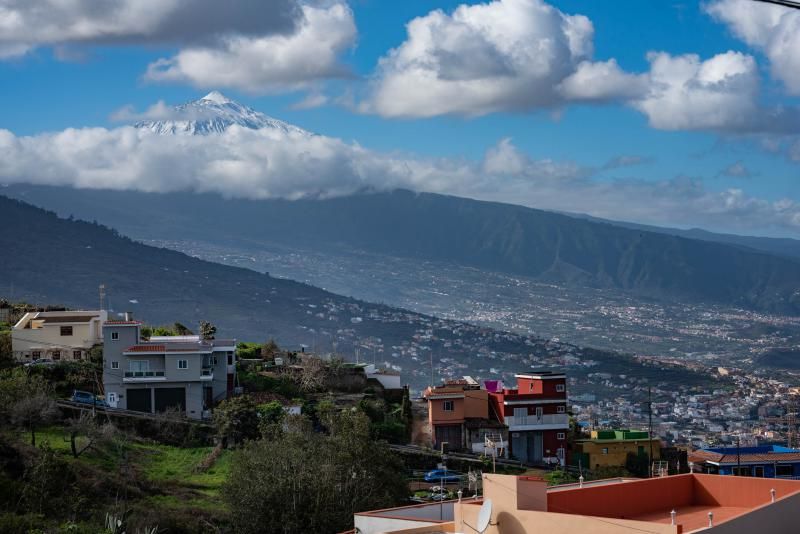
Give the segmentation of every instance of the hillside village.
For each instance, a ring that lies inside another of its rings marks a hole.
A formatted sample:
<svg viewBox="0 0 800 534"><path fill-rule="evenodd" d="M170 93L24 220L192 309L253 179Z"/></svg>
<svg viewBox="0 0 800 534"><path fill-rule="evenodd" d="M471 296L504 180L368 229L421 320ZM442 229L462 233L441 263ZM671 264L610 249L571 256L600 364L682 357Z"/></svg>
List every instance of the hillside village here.
<svg viewBox="0 0 800 534"><path fill-rule="evenodd" d="M511 375L493 369L480 381L468 376L459 378L457 362L442 356L435 383L418 393L408 387L403 367L388 360L385 370L369 361L354 361L369 356L369 343L361 343L362 352L346 356L282 350L274 341L256 343L222 339L212 323L200 323L195 334L183 325L152 327L129 315L112 319L107 311L44 309L3 301L5 382L26 375L45 379L32 394L41 399L27 422L10 414L9 422L29 428L31 445L50 447L50 434L63 425L64 432L80 423L91 450L99 428L128 428L129 440L153 439L151 431L139 425L173 425L172 434L180 436L199 423L191 438L176 438L185 445L189 439L208 448L208 456L197 461L205 472L251 440L274 433L269 424L304 417L323 430L326 418L350 409L363 414L370 428L369 437L387 443L406 464L406 497L421 502L455 496L455 489L475 486L454 466L441 495L415 480L414 469L460 465L471 471L536 472L554 485L616 476L629 477L674 476L684 473L742 474L742 454L747 458L747 476L800 478L800 447L792 404L798 392L776 379L762 379L734 369L716 369L718 387L710 392L701 385L682 385L676 389L667 382L598 371L598 362L577 357L560 343L543 343L544 357L529 356L526 362L531 370ZM392 347L392 360L413 360L426 352L437 325L433 325L406 345ZM483 355L490 361L505 355L487 350ZM71 431L73 450L79 432ZM352 510L357 524L362 510ZM650 403L632 401L646 395ZM656 368L664 363L642 361ZM141 421L131 430L130 421Z"/></svg>

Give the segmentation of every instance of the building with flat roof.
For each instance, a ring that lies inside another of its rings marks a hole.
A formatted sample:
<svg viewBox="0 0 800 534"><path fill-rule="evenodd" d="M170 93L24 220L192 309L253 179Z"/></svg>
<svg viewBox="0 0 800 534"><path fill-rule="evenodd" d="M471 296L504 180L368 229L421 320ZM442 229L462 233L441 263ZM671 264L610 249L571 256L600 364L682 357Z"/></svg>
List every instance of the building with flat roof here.
<svg viewBox="0 0 800 534"><path fill-rule="evenodd" d="M623 430L596 430L591 432L591 438L578 440L573 445L571 464L589 469L595 469L603 467L625 467L628 461L629 453L644 458L643 464L648 464L661 458L662 441L656 437L651 439L648 431L642 431L622 429ZM649 460L651 447L653 459Z"/></svg>
<svg viewBox="0 0 800 534"><path fill-rule="evenodd" d="M102 343L102 324L107 318L107 313L104 309L97 311L70 311L28 312L13 326L11 335L12 341L12 351L17 361L30 361L38 359L50 359L54 361L70 361L86 359L91 348Z"/></svg>
<svg viewBox="0 0 800 534"><path fill-rule="evenodd" d="M694 468L704 473L771 478L800 479L800 450L774 445L750 447L727 447L703 449L692 452L689 456L689 460L694 464Z"/></svg>
<svg viewBox="0 0 800 534"><path fill-rule="evenodd" d="M524 462L534 464L548 463L564 465L566 458L567 433L569 428L567 409L566 374L546 371L532 373L515 375L518 383L516 388L506 388L499 382L486 382L491 410L508 429L508 451L511 456Z"/></svg>
<svg viewBox="0 0 800 534"><path fill-rule="evenodd" d="M236 340L203 339L199 336L166 336L141 339L141 322L127 320L123 321L106 321L103 325L103 380L106 400L111 407L149 413L161 412L174 407L191 419L208 418L213 405L233 394L235 380Z"/></svg>
<svg viewBox="0 0 800 534"><path fill-rule="evenodd" d="M464 499L454 504L454 521L387 531L396 534L431 534L445 532L477 532L480 510L489 508L487 534L519 534L530 533L567 534L580 533L605 534L630 534L638 531L656 534L685 534L697 532L711 532L715 534L737 534L754 531L764 534L794 534L800 524L800 481L763 479L696 474L687 474L646 479L615 479L584 484L548 487L544 480L533 477L483 474L483 497L479 499ZM382 514L393 515L390 510Z"/></svg>

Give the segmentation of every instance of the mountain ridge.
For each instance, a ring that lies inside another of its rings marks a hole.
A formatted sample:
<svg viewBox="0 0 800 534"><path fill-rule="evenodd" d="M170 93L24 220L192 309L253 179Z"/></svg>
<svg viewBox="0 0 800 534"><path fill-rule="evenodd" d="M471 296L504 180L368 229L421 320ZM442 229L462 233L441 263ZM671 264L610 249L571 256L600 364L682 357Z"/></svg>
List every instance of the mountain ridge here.
<svg viewBox="0 0 800 534"><path fill-rule="evenodd" d="M20 197L52 209L112 225L135 237L235 242L245 247L258 247L268 242L315 250L351 249L412 258L442 261L570 285L613 288L651 297L707 301L794 315L800 313L800 295L796 289L800 273L800 261L730 245L626 228L523 207L433 194L402 191L365 194L322 200L237 200L211 195L154 194L21 186L9 189Z"/></svg>

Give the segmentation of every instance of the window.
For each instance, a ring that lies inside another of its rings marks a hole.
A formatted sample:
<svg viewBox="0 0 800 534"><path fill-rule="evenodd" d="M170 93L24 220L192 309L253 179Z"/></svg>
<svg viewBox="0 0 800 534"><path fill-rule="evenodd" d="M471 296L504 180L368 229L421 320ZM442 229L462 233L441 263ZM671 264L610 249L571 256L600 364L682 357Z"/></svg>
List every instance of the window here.
<svg viewBox="0 0 800 534"><path fill-rule="evenodd" d="M543 414L543 407L540 406L535 408L535 413L537 418L542 418Z"/></svg>
<svg viewBox="0 0 800 534"><path fill-rule="evenodd" d="M111 364L111 369L119 369L119 362L117 361L112 361Z"/></svg>
<svg viewBox="0 0 800 534"><path fill-rule="evenodd" d="M61 326L60 329L60 335L63 336L72 336L73 334L73 327L71 326Z"/></svg>
<svg viewBox="0 0 800 534"><path fill-rule="evenodd" d="M565 433L561 432L557 433L557 439L560 440L564 440L565 438Z"/></svg>
<svg viewBox="0 0 800 534"><path fill-rule="evenodd" d="M119 332L111 332L111 340L119 340Z"/></svg>
<svg viewBox="0 0 800 534"><path fill-rule="evenodd" d="M181 370L185 370L188 369L188 360L183 359L181 360L177 360L177 368Z"/></svg>
<svg viewBox="0 0 800 534"><path fill-rule="evenodd" d="M608 454L609 449L607 448L602 448L601 450L601 454L606 455Z"/></svg>
<svg viewBox="0 0 800 534"><path fill-rule="evenodd" d="M560 393L565 391L565 385L563 384L557 384L556 387L556 392L558 392Z"/></svg>
<svg viewBox="0 0 800 534"><path fill-rule="evenodd" d="M142 372L149 371L149 360L132 360L129 364L130 371L137 372Z"/></svg>
<svg viewBox="0 0 800 534"><path fill-rule="evenodd" d="M31 353L31 357L34 359L39 359L41 356L41 352L39 351L34 351Z"/></svg>
<svg viewBox="0 0 800 534"><path fill-rule="evenodd" d="M233 365L233 352L229 351L228 353L227 351L227 365Z"/></svg>
<svg viewBox="0 0 800 534"><path fill-rule="evenodd" d="M110 404L114 404L117 402L118 398L116 393L114 392L108 392L107 397L107 399Z"/></svg>
<svg viewBox="0 0 800 534"><path fill-rule="evenodd" d="M61 352L57 350L52 352L52 359L55 360L60 360L61 354Z"/></svg>
<svg viewBox="0 0 800 534"><path fill-rule="evenodd" d="M534 386L533 382L530 382L529 385L529 391L533 391L534 390Z"/></svg>
<svg viewBox="0 0 800 534"><path fill-rule="evenodd" d="M523 425L527 424L528 408L514 408L514 419L516 425Z"/></svg>
<svg viewBox="0 0 800 534"><path fill-rule="evenodd" d="M794 470L792 465L776 465L776 476L781 477L785 477L794 476Z"/></svg>
<svg viewBox="0 0 800 534"><path fill-rule="evenodd" d="M557 406L557 413L561 414L565 413L565 406Z"/></svg>
<svg viewBox="0 0 800 534"><path fill-rule="evenodd" d="M445 400L447 401L443 401L443 411L447 411L450 412L454 411L454 402L450 400Z"/></svg>
<svg viewBox="0 0 800 534"><path fill-rule="evenodd" d="M81 360L82 358L82 352L78 350L74 351L73 352L73 359L77 360Z"/></svg>

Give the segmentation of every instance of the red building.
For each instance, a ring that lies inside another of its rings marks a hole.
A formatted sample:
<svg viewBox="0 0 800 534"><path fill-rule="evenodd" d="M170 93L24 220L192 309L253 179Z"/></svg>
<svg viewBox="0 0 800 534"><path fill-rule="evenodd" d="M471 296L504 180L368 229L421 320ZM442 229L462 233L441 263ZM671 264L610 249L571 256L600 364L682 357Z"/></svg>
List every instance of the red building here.
<svg viewBox="0 0 800 534"><path fill-rule="evenodd" d="M532 463L560 463L564 465L569 424L567 405L566 378L565 374L546 371L529 374L516 374L517 388L513 389L505 388L498 383L487 382L491 413L508 427L509 454L523 462Z"/></svg>

